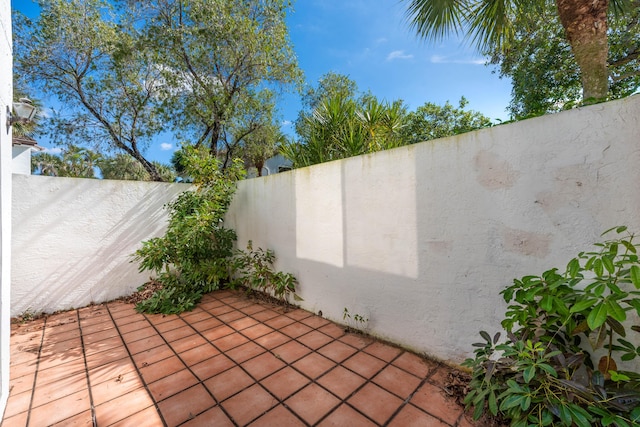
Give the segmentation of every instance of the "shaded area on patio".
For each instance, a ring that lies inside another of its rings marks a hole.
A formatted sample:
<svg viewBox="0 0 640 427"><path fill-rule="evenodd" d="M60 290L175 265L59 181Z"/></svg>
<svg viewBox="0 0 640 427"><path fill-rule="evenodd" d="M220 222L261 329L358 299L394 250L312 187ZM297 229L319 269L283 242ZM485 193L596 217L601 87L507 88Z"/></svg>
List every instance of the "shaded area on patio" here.
<svg viewBox="0 0 640 427"><path fill-rule="evenodd" d="M359 334L345 333L344 328L302 309L287 309L265 302L257 302L238 291L218 291L205 296L195 310L179 315L144 315L135 312L132 304L116 301L57 314L12 326L10 395L1 426L138 426L344 426L469 426L473 425L443 387L451 368Z"/></svg>

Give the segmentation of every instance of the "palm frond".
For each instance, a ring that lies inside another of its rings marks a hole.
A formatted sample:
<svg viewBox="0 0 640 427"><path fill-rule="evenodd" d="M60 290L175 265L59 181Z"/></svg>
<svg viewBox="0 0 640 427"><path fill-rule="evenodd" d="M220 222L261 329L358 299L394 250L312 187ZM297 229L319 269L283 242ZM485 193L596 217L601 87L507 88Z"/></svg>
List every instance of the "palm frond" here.
<svg viewBox="0 0 640 427"><path fill-rule="evenodd" d="M410 27L421 37L434 40L439 40L451 33L456 34L462 30L468 8L468 2L464 0L411 0L408 6L406 14Z"/></svg>

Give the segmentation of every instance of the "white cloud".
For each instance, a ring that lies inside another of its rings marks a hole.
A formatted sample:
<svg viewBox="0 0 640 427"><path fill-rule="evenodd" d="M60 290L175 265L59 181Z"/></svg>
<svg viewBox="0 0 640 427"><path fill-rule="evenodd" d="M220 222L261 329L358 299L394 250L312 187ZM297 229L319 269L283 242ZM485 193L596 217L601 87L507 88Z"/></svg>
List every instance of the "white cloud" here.
<svg viewBox="0 0 640 427"><path fill-rule="evenodd" d="M452 59L448 57L439 55L432 55L429 62L436 64L464 64L479 65L483 65L487 62L486 59L481 58L459 59Z"/></svg>
<svg viewBox="0 0 640 427"><path fill-rule="evenodd" d="M44 152L51 154L58 154L62 153L62 148L60 147L55 147L51 148L45 148Z"/></svg>
<svg viewBox="0 0 640 427"><path fill-rule="evenodd" d="M173 145L169 143L162 143L161 142L160 147L162 151L167 151L172 149L173 147Z"/></svg>
<svg viewBox="0 0 640 427"><path fill-rule="evenodd" d="M397 50L389 53L386 59L389 61L397 59L412 59L414 56L411 54L407 54L402 50Z"/></svg>
<svg viewBox="0 0 640 427"><path fill-rule="evenodd" d="M290 126L292 123L292 121L288 120L283 120L281 123L282 126Z"/></svg>

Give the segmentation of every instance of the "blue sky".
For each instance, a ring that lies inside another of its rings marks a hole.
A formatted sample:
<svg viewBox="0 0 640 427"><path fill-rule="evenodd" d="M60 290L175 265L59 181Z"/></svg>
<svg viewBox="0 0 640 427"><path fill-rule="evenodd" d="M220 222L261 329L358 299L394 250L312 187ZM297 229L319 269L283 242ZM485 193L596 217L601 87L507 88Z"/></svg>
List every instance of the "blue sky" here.
<svg viewBox="0 0 640 427"><path fill-rule="evenodd" d="M296 0L294 10L287 18L291 40L308 84L315 86L320 77L330 71L346 75L356 82L361 91L370 90L376 97L390 101L401 99L413 110L427 102L443 104L448 100L455 105L463 95L469 102L468 108L479 111L493 119L509 119L506 110L510 97L511 85L509 79L500 79L493 66L484 66L485 59L461 40L454 37L437 43L418 39L409 28L404 15L407 4L398 0ZM296 118L301 105L298 95L285 95L278 105L285 133L293 132L291 122ZM168 162L177 144L165 135L153 141L146 153L149 159ZM38 13L36 5L30 0L12 0L12 7L34 18ZM46 141L39 141L44 146L48 145Z"/></svg>

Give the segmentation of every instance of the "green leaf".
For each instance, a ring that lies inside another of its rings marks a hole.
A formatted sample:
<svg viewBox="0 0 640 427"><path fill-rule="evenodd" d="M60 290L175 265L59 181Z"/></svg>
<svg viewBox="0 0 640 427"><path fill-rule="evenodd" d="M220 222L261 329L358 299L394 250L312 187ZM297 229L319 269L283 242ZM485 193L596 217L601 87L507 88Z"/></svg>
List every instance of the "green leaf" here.
<svg viewBox="0 0 640 427"><path fill-rule="evenodd" d="M555 369L551 366L547 364L541 363L543 364L539 364L538 367L554 377L558 378L557 377L557 373Z"/></svg>
<svg viewBox="0 0 640 427"><path fill-rule="evenodd" d="M631 280L636 289L640 289L640 266L636 265L631 266L631 267L629 272Z"/></svg>
<svg viewBox="0 0 640 427"><path fill-rule="evenodd" d="M593 266L593 270L595 274L599 277L601 277L603 275L604 271L602 259L598 258L594 261Z"/></svg>
<svg viewBox="0 0 640 427"><path fill-rule="evenodd" d="M621 242L625 247L628 251L634 254L637 252L636 248L631 242L624 240L621 241Z"/></svg>
<svg viewBox="0 0 640 427"><path fill-rule="evenodd" d="M574 404L570 404L567 408L571 415L573 422L579 427L591 427L591 423L592 417L586 410L579 406Z"/></svg>
<svg viewBox="0 0 640 427"><path fill-rule="evenodd" d="M587 322L590 329L594 330L602 325L606 321L607 315L607 309L604 303L601 302L597 304L589 314L587 318Z"/></svg>
<svg viewBox="0 0 640 427"><path fill-rule="evenodd" d="M488 406L490 411L492 415L496 416L498 412L498 407L496 397L494 390L492 390L489 395L488 402Z"/></svg>
<svg viewBox="0 0 640 427"><path fill-rule="evenodd" d="M568 263L567 268L568 273L571 278L575 278L577 275L580 269L580 264L578 259L574 258Z"/></svg>
<svg viewBox="0 0 640 427"><path fill-rule="evenodd" d="M529 383L533 378L535 375L536 371L535 366L531 365L533 366L528 366L523 372L523 378L525 382L525 383Z"/></svg>
<svg viewBox="0 0 640 427"><path fill-rule="evenodd" d="M607 312L609 316L620 322L626 321L626 313L619 304L615 300L607 299L605 302L607 308Z"/></svg>
<svg viewBox="0 0 640 427"><path fill-rule="evenodd" d="M607 271L611 274L613 274L615 270L615 268L612 259L608 256L604 256L601 258L602 260L603 265Z"/></svg>
<svg viewBox="0 0 640 427"><path fill-rule="evenodd" d="M521 402L523 398L523 396L517 394L513 394L506 397L501 403L499 408L501 411L505 411L511 408L521 405Z"/></svg>
<svg viewBox="0 0 640 427"><path fill-rule="evenodd" d="M593 298L588 298L590 299L583 300L578 302L571 307L570 312L571 313L581 312L582 311L590 307L592 307L597 300Z"/></svg>

